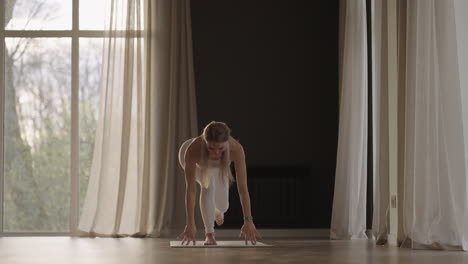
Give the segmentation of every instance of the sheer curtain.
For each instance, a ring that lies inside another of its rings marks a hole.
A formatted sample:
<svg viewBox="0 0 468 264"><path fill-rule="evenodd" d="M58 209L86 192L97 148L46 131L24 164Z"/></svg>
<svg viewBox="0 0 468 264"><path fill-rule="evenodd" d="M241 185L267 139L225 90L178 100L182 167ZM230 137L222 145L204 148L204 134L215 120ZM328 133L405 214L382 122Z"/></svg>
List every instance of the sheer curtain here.
<svg viewBox="0 0 468 264"><path fill-rule="evenodd" d="M340 5L340 75L339 85L340 93L339 132L334 194L330 235L331 239L345 239L366 238L366 201L367 169L367 117L368 113L367 108L368 91L367 44L366 0L341 0Z"/></svg>
<svg viewBox="0 0 468 264"><path fill-rule="evenodd" d="M468 3L460 0L436 1L399 0L398 13L398 101L398 156L398 240L404 247L438 249L467 249L468 224L467 207L467 164L468 84L467 80L468 52L463 48L468 46L468 36L464 29L468 26L468 21L464 16L468 10ZM376 243L385 243L388 235L388 179L388 160L381 157L387 155L388 145L388 127L384 127L388 119L388 109L378 102L385 102L388 95L387 79L385 68L388 63L386 55L386 22L386 7L381 0L373 0L373 64L374 112L375 158L374 212L373 231L378 239Z"/></svg>
<svg viewBox="0 0 468 264"><path fill-rule="evenodd" d="M467 179L467 130L468 118L467 111L466 52L466 17L467 5L462 1L413 0L407 2L406 66L405 137L405 159L403 197L403 231L406 238L403 242L403 246L418 248L459 249L468 250Z"/></svg>
<svg viewBox="0 0 468 264"><path fill-rule="evenodd" d="M389 230L388 216L389 210L389 136L388 89L388 69L387 65L388 61L387 39L387 9L386 0L374 0L371 5L372 51L372 104L373 114L372 119L373 129L373 175L373 209L372 232L377 241L377 244L383 244L387 242Z"/></svg>
<svg viewBox="0 0 468 264"><path fill-rule="evenodd" d="M439 249L468 249L468 50L467 18L468 2L461 0L398 0L398 62L398 179L398 240L405 247ZM340 72L341 80L340 123L339 146L332 225L332 234L339 238L350 238L365 227L362 218L365 214L365 200L358 198L365 188L363 163L365 140L363 140L367 126L365 111L362 106L367 106L367 102L363 100L357 102L357 98L363 98L363 91L355 88L352 96L346 94L347 88L354 87L352 80L361 79L368 70L357 62L354 67L347 67L346 50L353 50L353 62L368 60L362 46L351 40L362 38L365 31L359 22L365 17L355 0L341 1L342 10L351 9L351 13L341 13L340 18L352 25L345 25L341 44L344 44ZM385 0L372 0L372 71L373 87L374 185L374 206L373 231L378 243L386 243L389 230L389 176L388 152L389 146L389 117L387 68L389 64L387 41L388 36ZM353 151L346 151L345 146L354 146ZM361 131L362 137L356 137L356 131ZM361 119L349 122L353 117ZM343 113L343 106L347 111L352 113ZM355 211L351 218L349 211ZM341 229L341 235L335 234ZM349 14L357 17L348 18Z"/></svg>
<svg viewBox="0 0 468 264"><path fill-rule="evenodd" d="M190 9L188 0L110 0L109 5L107 35L105 39L101 87L100 108L91 173L78 228L82 235L119 236L162 236L169 233L175 218L184 216L183 190L184 180L177 165L177 153L179 145L186 139L195 135L197 131L195 96L191 43ZM176 194L182 198L176 200Z"/></svg>

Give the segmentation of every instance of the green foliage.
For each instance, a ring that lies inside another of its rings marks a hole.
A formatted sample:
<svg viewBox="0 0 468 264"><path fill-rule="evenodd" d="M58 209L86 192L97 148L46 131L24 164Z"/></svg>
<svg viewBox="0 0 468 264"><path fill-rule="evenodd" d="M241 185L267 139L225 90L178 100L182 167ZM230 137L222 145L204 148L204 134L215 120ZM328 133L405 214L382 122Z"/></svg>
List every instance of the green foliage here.
<svg viewBox="0 0 468 264"><path fill-rule="evenodd" d="M20 38L6 38L5 71L4 147L3 230L7 232L28 232L41 231L52 232L69 230L71 159L71 39L67 38L48 39ZM96 126L96 121L102 40L95 39L81 42L86 48L80 49L79 106L79 185L80 209L86 192L92 159ZM55 8L43 0L5 0L4 7L5 26L12 19L15 8L19 8L27 17L47 21Z"/></svg>
<svg viewBox="0 0 468 264"><path fill-rule="evenodd" d="M33 54L27 51L21 56L14 57L8 52L6 57L5 128L4 144L5 148L4 186L4 232L39 231L55 232L56 231L69 231L70 194L71 130L71 74L69 49L59 46L55 51L46 50L46 54ZM100 59L96 54L79 65L85 70L80 73L79 130L80 209L84 198L88 182L94 145L99 77ZM26 43L19 41L14 45L26 45ZM35 43L28 43L27 46L34 47ZM99 50L99 45L94 45L94 49ZM23 102L21 98L28 98Z"/></svg>

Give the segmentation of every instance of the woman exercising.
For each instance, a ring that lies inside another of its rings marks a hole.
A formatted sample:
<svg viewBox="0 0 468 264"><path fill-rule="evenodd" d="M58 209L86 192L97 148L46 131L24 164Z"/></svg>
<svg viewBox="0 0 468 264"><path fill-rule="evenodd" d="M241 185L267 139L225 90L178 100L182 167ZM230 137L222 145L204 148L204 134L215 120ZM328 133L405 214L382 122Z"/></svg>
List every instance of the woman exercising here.
<svg viewBox="0 0 468 264"><path fill-rule="evenodd" d="M235 181L230 169L230 164L232 160L235 166L237 185L244 216L244 222L239 236L244 236L246 245L248 240L255 245L256 243L256 236L262 237L256 230L251 214L250 201L247 183L245 157L242 145L230 136L230 129L225 123L212 121L204 129L202 135L188 140L183 143L179 151L179 161L185 173L186 185L186 226L184 232L177 237L178 239L183 238L182 245L186 240L188 246L192 240L194 246L196 242L195 235L197 231L194 218L195 197L196 193L195 182L199 183L201 187L200 202L200 208L204 224L206 240L203 245L216 245L214 226L214 221L219 226L223 224L224 220L224 213L228 210L229 204L229 188Z"/></svg>

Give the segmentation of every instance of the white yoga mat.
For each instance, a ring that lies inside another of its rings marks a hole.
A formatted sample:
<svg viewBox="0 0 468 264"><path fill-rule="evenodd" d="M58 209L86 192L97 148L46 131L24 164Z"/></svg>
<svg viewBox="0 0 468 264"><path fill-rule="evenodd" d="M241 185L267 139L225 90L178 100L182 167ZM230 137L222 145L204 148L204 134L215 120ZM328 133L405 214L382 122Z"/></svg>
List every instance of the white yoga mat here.
<svg viewBox="0 0 468 264"><path fill-rule="evenodd" d="M272 245L265 244L261 242L257 241L255 245L253 245L249 240L246 246L245 241L246 240L232 241L217 241L217 245L204 245L204 241L196 241L196 245L193 245L193 241L188 245L187 246L185 241L183 246L181 243L181 240L176 241L170 241L170 244L171 248L186 248L207 247L221 248L228 247L272 247Z"/></svg>

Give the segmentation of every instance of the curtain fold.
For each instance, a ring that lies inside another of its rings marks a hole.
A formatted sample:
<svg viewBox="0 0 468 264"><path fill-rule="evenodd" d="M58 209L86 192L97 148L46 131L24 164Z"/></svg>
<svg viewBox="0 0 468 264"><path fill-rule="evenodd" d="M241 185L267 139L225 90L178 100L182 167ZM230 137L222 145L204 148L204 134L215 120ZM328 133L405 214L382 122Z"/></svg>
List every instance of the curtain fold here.
<svg viewBox="0 0 468 264"><path fill-rule="evenodd" d="M117 236L162 236L169 233L175 218L183 216L183 199L175 199L176 195L183 197L180 186L185 183L177 164L177 153L179 145L186 139L197 134L196 107L191 40L190 9L189 0L110 0L104 49L101 86L100 109L91 172L87 191L78 227L81 235Z"/></svg>
<svg viewBox="0 0 468 264"><path fill-rule="evenodd" d="M372 127L374 141L373 148L373 205L374 203L373 211L372 232L376 240L376 244L385 244L387 241L389 230L389 145L388 80L388 52L387 45L388 41L387 34L387 6L386 1L380 0L374 0L372 3L372 17L371 21L372 33L372 92L372 100L373 114L372 119L373 129Z"/></svg>
<svg viewBox="0 0 468 264"><path fill-rule="evenodd" d="M468 20L464 15L468 9L468 4L458 0L438 1L398 0L398 101L398 142L399 146L398 159L398 242L404 247L434 249L466 250L468 233L467 186L467 157L468 91L466 72L468 68L468 54L463 47L468 46L468 36L463 29L468 25ZM375 152L374 162L376 167L374 197L375 201L373 229L379 244L385 243L388 232L388 171L381 168L389 162L381 157L387 153L384 147ZM379 25L386 22L385 13L385 5L381 5L381 0L373 0L376 15L372 25L376 28L372 49L374 56L373 64L374 74L374 89L380 90L380 96L385 98L386 80L384 67L388 63L385 58L385 28ZM379 115L374 118L374 131L385 130L386 115ZM388 145L388 139L384 136L377 140L374 149ZM385 107L377 105L379 101L374 99L374 111L386 111Z"/></svg>
<svg viewBox="0 0 468 264"><path fill-rule="evenodd" d="M407 1L406 67L405 136L405 151L403 221L403 231L406 238L403 242L403 246L412 248L467 249L466 245L468 237L467 222L467 185L466 158L464 130L463 126L467 124L467 117L462 113L467 101L462 101L462 91L468 88L461 86L459 67L459 47L457 47L457 27L455 17L455 0L442 1L430 0L418 1Z"/></svg>
<svg viewBox="0 0 468 264"><path fill-rule="evenodd" d="M468 73L468 48L468 33L466 29L468 26L468 18L466 15L468 11L468 1L462 0L454 0L455 12L455 17L458 54L458 62L461 92L463 123L464 150L465 156L464 155L465 173L468 172ZM462 232L461 239L461 246L463 250L468 251L468 193L466 193L463 215L463 219L459 230ZM465 177L465 193L468 189L468 173Z"/></svg>
<svg viewBox="0 0 468 264"><path fill-rule="evenodd" d="M366 0L341 0L340 5L340 73L339 87L340 91L339 132L336 171L330 235L331 239L345 239L366 238L366 196L367 174L367 114L368 87L367 58Z"/></svg>
<svg viewBox="0 0 468 264"><path fill-rule="evenodd" d="M398 104L398 241L403 247L437 249L468 250L468 106L468 52L464 47L468 47L468 34L465 29L468 25L468 20L465 15L468 10L468 4L461 0L398 0L397 30ZM353 152L346 152L345 144L353 139L356 144L363 145L367 142L356 136L356 131L366 131L367 123L364 108L352 107L363 93L358 89L353 90L353 96L346 95L353 80L360 79L368 70L357 62L353 68L347 67L347 51L353 50L353 62L368 60L364 49L356 50L359 45L348 38L365 36L359 22L347 17L350 7L356 20L366 17L355 8L356 1L345 1L340 8L345 11L339 17L350 24L340 31L342 48L340 55L340 134L332 225L332 234L341 229L340 235L333 235L339 238L352 238L358 228L358 212L365 216L359 206L365 207L365 200L357 198L365 186L362 177L366 173L355 169L361 167L364 153L356 146ZM373 133L374 200L373 231L379 245L387 242L389 218L389 129L388 80L387 69L389 61L387 43L388 39L386 1L372 0L372 43ZM353 115L361 119L351 122ZM367 101L361 100L360 104L367 106ZM350 217L349 211L355 211L354 217Z"/></svg>

